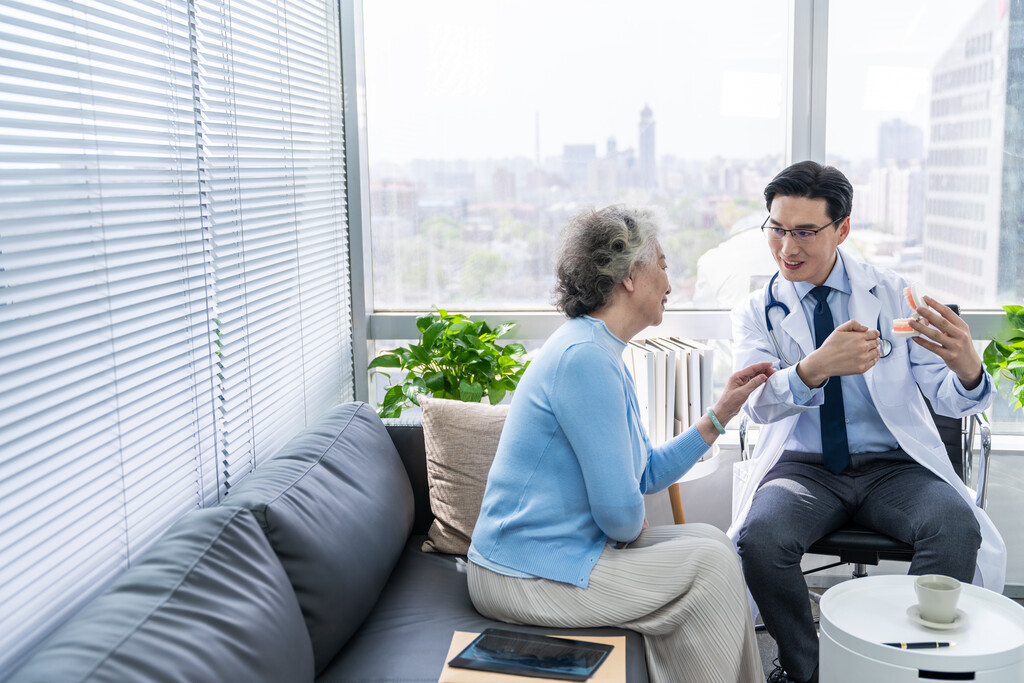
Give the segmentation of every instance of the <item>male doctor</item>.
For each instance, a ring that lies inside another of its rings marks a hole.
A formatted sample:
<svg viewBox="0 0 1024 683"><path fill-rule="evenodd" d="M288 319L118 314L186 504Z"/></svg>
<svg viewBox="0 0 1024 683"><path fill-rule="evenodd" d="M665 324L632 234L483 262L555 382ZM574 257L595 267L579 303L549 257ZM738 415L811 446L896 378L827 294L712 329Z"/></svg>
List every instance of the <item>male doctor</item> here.
<svg viewBox="0 0 1024 683"><path fill-rule="evenodd" d="M800 564L803 553L816 540L851 520L914 545L910 574L940 573L1002 591L1005 574L1005 545L987 515L973 504L971 494L955 473L923 399L925 395L942 415L962 416L984 411L992 397L992 384L973 345L967 324L946 306L927 296L917 312L923 319L910 324L921 335L912 339L891 337L892 320L913 314L901 293L911 283L893 272L861 263L839 248L849 235L853 187L839 170L807 160L784 169L764 190L769 215L761 228L780 274L733 311L734 366L739 368L770 359L778 371L748 398L744 411L762 427L754 457L737 467L748 468L730 535L736 541L748 587L770 635L778 642L780 664L767 680L771 683L818 681L818 642Z"/></svg>

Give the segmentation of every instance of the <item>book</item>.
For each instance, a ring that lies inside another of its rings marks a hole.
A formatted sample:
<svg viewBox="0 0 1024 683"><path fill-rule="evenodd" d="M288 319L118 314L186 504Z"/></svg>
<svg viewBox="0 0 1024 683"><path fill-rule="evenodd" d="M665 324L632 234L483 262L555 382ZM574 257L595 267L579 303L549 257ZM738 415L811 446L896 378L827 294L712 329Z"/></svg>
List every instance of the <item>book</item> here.
<svg viewBox="0 0 1024 683"><path fill-rule="evenodd" d="M697 377L695 381L691 379L690 390L696 389L698 398L696 416L698 417L713 405L713 385L714 349L706 343L690 339L674 337L679 343L683 344L696 351L698 356L696 366Z"/></svg>
<svg viewBox="0 0 1024 683"><path fill-rule="evenodd" d="M658 414L659 434L659 444L669 440L674 436L679 433L676 429L676 383L677 351L673 345L664 343L663 339L655 338L646 340L648 346L655 349L656 361L659 365L656 369L656 397Z"/></svg>
<svg viewBox="0 0 1024 683"><path fill-rule="evenodd" d="M632 356L633 377L636 388L641 421L650 439L654 433L656 424L655 375L655 358L652 350L648 349L643 341L633 340L626 346Z"/></svg>

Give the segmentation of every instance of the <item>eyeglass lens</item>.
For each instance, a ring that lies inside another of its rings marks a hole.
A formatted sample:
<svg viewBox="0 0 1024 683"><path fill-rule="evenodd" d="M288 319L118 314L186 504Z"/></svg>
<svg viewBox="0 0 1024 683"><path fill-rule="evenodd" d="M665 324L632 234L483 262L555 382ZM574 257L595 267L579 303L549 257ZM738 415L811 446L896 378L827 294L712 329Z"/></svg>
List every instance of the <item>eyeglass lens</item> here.
<svg viewBox="0 0 1024 683"><path fill-rule="evenodd" d="M767 226L763 226L762 231L769 240L781 240L787 234L799 241L804 242L810 242L814 240L818 231L816 230L789 230Z"/></svg>

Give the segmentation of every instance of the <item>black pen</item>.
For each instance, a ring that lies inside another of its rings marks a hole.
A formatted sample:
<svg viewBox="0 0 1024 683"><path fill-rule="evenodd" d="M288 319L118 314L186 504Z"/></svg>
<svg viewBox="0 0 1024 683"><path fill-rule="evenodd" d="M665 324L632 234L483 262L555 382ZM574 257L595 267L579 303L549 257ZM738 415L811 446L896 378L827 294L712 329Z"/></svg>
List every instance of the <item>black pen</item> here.
<svg viewBox="0 0 1024 683"><path fill-rule="evenodd" d="M888 646L897 647L903 649L931 649L956 646L956 642L941 642L930 641L926 642L889 642L884 644Z"/></svg>

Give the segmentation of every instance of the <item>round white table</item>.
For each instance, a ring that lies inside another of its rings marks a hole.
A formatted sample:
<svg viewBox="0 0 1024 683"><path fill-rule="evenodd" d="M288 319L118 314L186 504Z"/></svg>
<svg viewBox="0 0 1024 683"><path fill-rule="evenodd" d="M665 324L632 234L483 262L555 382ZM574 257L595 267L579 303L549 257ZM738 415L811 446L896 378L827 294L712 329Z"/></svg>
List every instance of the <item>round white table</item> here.
<svg viewBox="0 0 1024 683"><path fill-rule="evenodd" d="M1024 607L1004 596L972 585L963 585L957 608L965 615L954 628L941 630L928 628L912 620L906 610L917 603L913 584L916 576L873 576L849 580L827 590L820 601L820 680L829 683L860 683L871 681L919 683L930 680L968 680L995 683L1024 683ZM903 649L883 644L890 642L935 642L955 642L956 646L927 649Z"/></svg>

